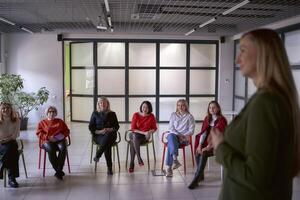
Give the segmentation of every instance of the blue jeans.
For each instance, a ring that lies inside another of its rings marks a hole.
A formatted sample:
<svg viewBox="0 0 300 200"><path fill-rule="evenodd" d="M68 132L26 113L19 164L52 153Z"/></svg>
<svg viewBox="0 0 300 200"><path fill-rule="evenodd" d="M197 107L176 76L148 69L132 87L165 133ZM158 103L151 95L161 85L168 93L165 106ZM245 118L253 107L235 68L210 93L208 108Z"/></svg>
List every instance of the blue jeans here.
<svg viewBox="0 0 300 200"><path fill-rule="evenodd" d="M173 164L173 155L178 156L178 150L180 145L182 144L186 145L187 143L188 142L184 142L180 143L179 138L176 134L172 133L170 133L167 137L167 141L168 141L167 145L167 149L166 164L168 166L172 166Z"/></svg>

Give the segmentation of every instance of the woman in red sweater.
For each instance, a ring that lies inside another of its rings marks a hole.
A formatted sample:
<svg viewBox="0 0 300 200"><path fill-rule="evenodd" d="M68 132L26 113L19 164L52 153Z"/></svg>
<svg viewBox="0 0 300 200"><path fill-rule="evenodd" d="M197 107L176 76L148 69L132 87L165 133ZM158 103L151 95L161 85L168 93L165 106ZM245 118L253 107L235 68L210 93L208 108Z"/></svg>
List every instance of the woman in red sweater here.
<svg viewBox="0 0 300 200"><path fill-rule="evenodd" d="M200 133L196 135L195 142L195 157L197 164L197 169L195 173L195 175L192 182L191 183L188 187L189 189L193 189L198 186L198 182L204 180L204 171L208 157L213 156L213 148L211 142L210 135L210 131L212 127L214 128L218 128L223 134L227 125L227 121L225 117L222 115L221 108L218 102L216 101L212 101L208 104L207 115L203 122L201 131Z"/></svg>
<svg viewBox="0 0 300 200"><path fill-rule="evenodd" d="M130 136L131 141L130 142L130 148L131 160L129 170L130 173L134 171L134 163L135 155L137 155L138 162L140 166L144 165L143 161L140 155L140 145L146 142L150 139L150 134L153 134L156 130L157 128L155 116L152 113L152 106L150 102L148 101L143 101L141 105L140 106L140 112L137 112L133 114L131 125L131 130L132 132Z"/></svg>
<svg viewBox="0 0 300 200"><path fill-rule="evenodd" d="M70 135L70 131L65 123L62 119L56 118L57 114L57 110L55 106L51 106L45 111L47 118L39 122L36 132L36 134L40 140L42 146L48 154L49 160L53 167L56 172L55 177L62 180L64 175L63 168L66 156L66 143L65 138ZM56 155L56 151L59 151L58 155Z"/></svg>

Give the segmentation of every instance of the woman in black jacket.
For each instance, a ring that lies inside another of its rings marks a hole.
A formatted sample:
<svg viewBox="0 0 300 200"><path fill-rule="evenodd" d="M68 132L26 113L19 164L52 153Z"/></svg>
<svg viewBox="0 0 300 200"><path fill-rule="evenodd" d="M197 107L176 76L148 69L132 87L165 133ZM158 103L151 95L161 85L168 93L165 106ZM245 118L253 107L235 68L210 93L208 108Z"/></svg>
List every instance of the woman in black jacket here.
<svg viewBox="0 0 300 200"><path fill-rule="evenodd" d="M111 148L114 143L115 143L117 136L117 132L119 128L119 125L115 112L111 111L110 108L110 104L107 98L105 97L101 97L98 101L97 106L97 110L92 113L91 118L89 124L89 129L92 135L93 135L93 139L100 147L96 153L96 157L95 155L94 160L97 163L104 152L106 160L108 170L106 174L111 175L113 174L112 169Z"/></svg>

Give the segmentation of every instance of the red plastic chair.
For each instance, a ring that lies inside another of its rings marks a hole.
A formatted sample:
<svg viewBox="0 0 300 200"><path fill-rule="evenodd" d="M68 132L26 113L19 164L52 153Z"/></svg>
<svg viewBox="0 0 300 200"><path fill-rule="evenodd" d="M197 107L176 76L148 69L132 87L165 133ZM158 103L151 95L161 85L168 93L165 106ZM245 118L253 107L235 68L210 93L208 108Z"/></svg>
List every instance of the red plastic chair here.
<svg viewBox="0 0 300 200"><path fill-rule="evenodd" d="M190 136L189 139L189 144L185 145L183 144L179 146L179 149L182 149L183 151L184 170L184 174L186 174L186 164L185 147L189 145L190 145L191 149L192 159L193 168L194 166L194 154L192 142L192 136ZM165 152L168 144L165 136L167 132L168 133L170 132L168 131L167 131L163 133L162 136L161 140L164 146L163 151L162 162L161 166L161 170L163 170L165 158Z"/></svg>
<svg viewBox="0 0 300 200"><path fill-rule="evenodd" d="M46 152L44 148L42 146L40 138L39 140L39 158L38 158L39 160L38 169L40 169L41 161L41 154L42 152L40 151L44 150L44 154L43 169L43 177L45 177L46 161ZM66 157L68 168L69 173L71 173L69 159L68 152L68 148L66 148ZM66 147L67 145L67 147L71 145L71 143L70 136L67 136L66 139L67 143Z"/></svg>

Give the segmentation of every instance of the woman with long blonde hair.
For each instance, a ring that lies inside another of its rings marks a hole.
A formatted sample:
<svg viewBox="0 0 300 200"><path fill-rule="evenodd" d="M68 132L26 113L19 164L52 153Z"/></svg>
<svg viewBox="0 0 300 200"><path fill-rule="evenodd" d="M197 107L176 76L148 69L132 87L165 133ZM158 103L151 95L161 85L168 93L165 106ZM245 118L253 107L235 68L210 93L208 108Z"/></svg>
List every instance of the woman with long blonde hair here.
<svg viewBox="0 0 300 200"><path fill-rule="evenodd" d="M227 128L224 135L217 129L212 129L212 141L216 154L217 161L224 166L225 172L225 176L221 193L219 199L242 200L252 199L279 200L285 200L292 199L292 194L293 178L299 171L299 115L298 95L290 68L288 58L284 47L278 35L275 31L267 29L257 29L249 32L243 35L240 41L240 51L236 61L240 66L241 73L252 80L258 89L239 114Z"/></svg>

